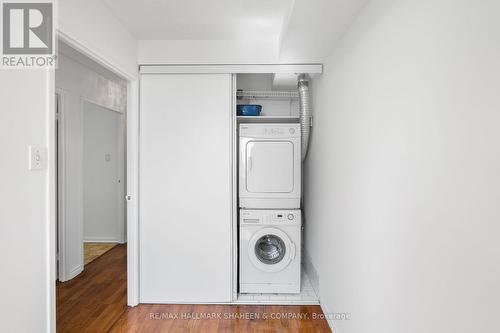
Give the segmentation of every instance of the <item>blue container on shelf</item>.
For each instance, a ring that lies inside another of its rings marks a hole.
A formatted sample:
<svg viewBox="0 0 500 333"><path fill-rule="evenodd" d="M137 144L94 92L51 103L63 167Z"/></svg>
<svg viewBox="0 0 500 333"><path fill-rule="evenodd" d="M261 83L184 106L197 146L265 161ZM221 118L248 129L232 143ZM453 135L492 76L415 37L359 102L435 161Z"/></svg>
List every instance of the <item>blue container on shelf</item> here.
<svg viewBox="0 0 500 333"><path fill-rule="evenodd" d="M262 105L250 104L239 104L241 105L237 105L237 115L240 116L259 116L262 110Z"/></svg>

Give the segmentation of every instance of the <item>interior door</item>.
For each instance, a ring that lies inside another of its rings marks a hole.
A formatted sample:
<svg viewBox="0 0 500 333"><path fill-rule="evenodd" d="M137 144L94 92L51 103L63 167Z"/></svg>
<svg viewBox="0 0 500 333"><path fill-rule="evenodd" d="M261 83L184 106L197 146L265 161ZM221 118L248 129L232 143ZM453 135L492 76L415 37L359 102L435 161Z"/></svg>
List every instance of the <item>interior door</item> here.
<svg viewBox="0 0 500 333"><path fill-rule="evenodd" d="M232 294L231 246L232 188L231 178L232 80L230 74L158 74L141 76L140 121L140 292L141 303L183 303L230 302Z"/></svg>
<svg viewBox="0 0 500 333"><path fill-rule="evenodd" d="M120 138L122 134L122 114L90 102L83 102L83 229L84 241L105 242L124 242L124 223L121 202L125 199L121 196L123 157L123 148Z"/></svg>
<svg viewBox="0 0 500 333"><path fill-rule="evenodd" d="M294 187L294 147L292 142L288 141L248 141L246 148L246 157L247 161L246 166L246 186L248 192L259 193L289 193L293 191Z"/></svg>

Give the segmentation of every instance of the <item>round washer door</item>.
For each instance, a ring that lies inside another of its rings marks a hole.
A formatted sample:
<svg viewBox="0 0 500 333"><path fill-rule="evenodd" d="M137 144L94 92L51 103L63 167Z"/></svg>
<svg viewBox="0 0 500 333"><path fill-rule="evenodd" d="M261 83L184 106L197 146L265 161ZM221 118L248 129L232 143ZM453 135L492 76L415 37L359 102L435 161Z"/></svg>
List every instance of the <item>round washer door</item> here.
<svg viewBox="0 0 500 333"><path fill-rule="evenodd" d="M259 269L266 272L277 272L282 270L287 267L290 262L295 258L295 246L290 239L287 234L280 230L275 228L264 228L257 231L250 240L248 246L248 254L253 264Z"/></svg>

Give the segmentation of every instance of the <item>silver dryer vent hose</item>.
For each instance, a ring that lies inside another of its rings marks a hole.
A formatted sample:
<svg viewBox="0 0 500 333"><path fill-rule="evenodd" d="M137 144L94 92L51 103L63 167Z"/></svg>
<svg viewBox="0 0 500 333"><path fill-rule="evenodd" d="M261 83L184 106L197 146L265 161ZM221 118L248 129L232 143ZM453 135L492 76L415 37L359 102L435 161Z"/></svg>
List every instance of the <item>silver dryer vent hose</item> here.
<svg viewBox="0 0 500 333"><path fill-rule="evenodd" d="M312 108L310 98L309 83L307 79L305 74L299 74L298 77L298 90L299 96L300 116L301 138L301 150L302 160L304 160L307 154L308 150L309 141L311 128L311 114Z"/></svg>

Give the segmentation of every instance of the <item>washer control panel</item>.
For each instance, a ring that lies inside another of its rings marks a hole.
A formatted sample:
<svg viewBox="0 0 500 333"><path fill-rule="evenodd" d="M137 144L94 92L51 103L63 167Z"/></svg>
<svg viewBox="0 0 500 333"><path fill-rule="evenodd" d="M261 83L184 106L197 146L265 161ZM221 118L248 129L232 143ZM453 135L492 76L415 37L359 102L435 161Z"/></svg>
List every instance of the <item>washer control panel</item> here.
<svg viewBox="0 0 500 333"><path fill-rule="evenodd" d="M301 212L299 209L295 210L249 210L242 209L240 212L240 223L245 224L269 224L273 225L292 224L296 224L301 222Z"/></svg>
<svg viewBox="0 0 500 333"><path fill-rule="evenodd" d="M278 211L280 212L276 212L269 216L269 222L278 223L287 223L294 222L298 220L300 220L300 211Z"/></svg>

